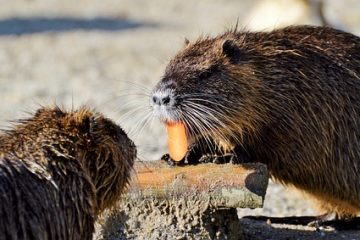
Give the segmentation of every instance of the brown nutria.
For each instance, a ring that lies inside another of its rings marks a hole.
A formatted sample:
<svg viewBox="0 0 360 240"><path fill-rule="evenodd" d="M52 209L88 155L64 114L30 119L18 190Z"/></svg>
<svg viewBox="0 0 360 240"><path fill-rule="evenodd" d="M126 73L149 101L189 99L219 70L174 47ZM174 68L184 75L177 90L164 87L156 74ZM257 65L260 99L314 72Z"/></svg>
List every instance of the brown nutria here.
<svg viewBox="0 0 360 240"><path fill-rule="evenodd" d="M295 186L314 196L323 203L323 209L328 213L334 213L340 218L353 217L360 213L360 38L351 34L327 27L294 26L267 32L250 32L233 30L213 38L201 38L193 43L188 43L169 63L162 79L155 88L152 95L152 105L154 113L163 121L182 121L186 125L189 138L193 140L200 150L229 153L233 155L242 154L248 161L257 161L267 164L272 177L282 183ZM217 150L208 146L213 142L217 143Z"/></svg>
<svg viewBox="0 0 360 240"><path fill-rule="evenodd" d="M57 107L52 108L41 108L31 119L23 120L11 130L6 131L0 135L0 239L71 239L75 240L92 239L96 217L103 210L113 205L128 183L136 152L135 146L122 129L110 120L104 117L99 113L95 113L84 107L76 111L66 112Z"/></svg>

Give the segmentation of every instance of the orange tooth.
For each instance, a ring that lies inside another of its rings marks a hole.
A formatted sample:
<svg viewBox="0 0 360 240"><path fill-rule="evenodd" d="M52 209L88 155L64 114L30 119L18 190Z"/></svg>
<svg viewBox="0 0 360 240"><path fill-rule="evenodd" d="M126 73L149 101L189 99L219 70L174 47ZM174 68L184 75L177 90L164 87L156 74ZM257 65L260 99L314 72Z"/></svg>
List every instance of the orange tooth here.
<svg viewBox="0 0 360 240"><path fill-rule="evenodd" d="M172 159L176 161L181 161L179 160L183 159L187 152L188 146L188 145L185 126L182 122L170 123L169 122L166 124L167 130L167 134L168 138L167 139L169 154Z"/></svg>

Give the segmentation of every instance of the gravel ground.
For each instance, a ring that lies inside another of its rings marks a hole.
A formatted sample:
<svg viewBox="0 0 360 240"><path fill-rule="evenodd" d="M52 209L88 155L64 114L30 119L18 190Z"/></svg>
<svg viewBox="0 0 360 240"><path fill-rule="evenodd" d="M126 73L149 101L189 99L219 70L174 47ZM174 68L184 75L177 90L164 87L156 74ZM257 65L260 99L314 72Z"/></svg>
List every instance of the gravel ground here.
<svg viewBox="0 0 360 240"><path fill-rule="evenodd" d="M69 108L86 104L102 112L122 125L139 147L139 157L143 160L158 159L161 154L166 151L164 128L155 121L144 121L149 114L148 95L152 87L160 78L168 59L182 46L185 36L191 40L202 34L214 35L234 26L238 20L239 26L256 29L263 29L299 23L320 24L319 18L305 0L242 0L229 0L225 1L215 0L183 1L149 0L84 0L80 2L68 0L57 1L34 0L1 1L0 16L0 128L10 127L9 120L26 117L40 105L56 104ZM299 193L271 182L269 188L264 208L255 210L239 210L239 215L258 214L277 216L306 215L315 213L308 200ZM329 22L335 26L360 34L360 25L359 2L355 0L326 0L324 12ZM267 233L270 226L263 226Z"/></svg>

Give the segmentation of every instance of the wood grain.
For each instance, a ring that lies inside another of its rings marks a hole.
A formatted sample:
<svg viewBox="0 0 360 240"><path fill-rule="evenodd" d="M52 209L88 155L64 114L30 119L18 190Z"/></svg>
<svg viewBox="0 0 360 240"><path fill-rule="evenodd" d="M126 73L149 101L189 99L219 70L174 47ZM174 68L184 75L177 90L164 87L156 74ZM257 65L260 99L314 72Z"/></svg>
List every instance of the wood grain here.
<svg viewBox="0 0 360 240"><path fill-rule="evenodd" d="M181 166L170 166L166 163L161 161L154 161L150 162L137 162L134 168L136 173L130 186L129 191L126 197L166 199L175 197L192 198L196 197L203 198L207 201L211 201L213 205L220 207L248 207L253 208L262 207L268 182L268 173L265 165L258 163L240 165L226 164L215 164L209 163L205 164Z"/></svg>

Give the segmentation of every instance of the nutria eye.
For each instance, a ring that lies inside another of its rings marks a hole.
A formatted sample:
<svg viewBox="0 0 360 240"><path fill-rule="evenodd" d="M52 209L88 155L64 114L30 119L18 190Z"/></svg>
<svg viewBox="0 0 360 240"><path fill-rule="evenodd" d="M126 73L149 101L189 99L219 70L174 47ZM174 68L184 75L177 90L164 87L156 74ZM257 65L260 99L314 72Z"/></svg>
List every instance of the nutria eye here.
<svg viewBox="0 0 360 240"><path fill-rule="evenodd" d="M201 79L206 79L210 77L212 73L209 71L205 71L201 73L200 72L199 77Z"/></svg>

